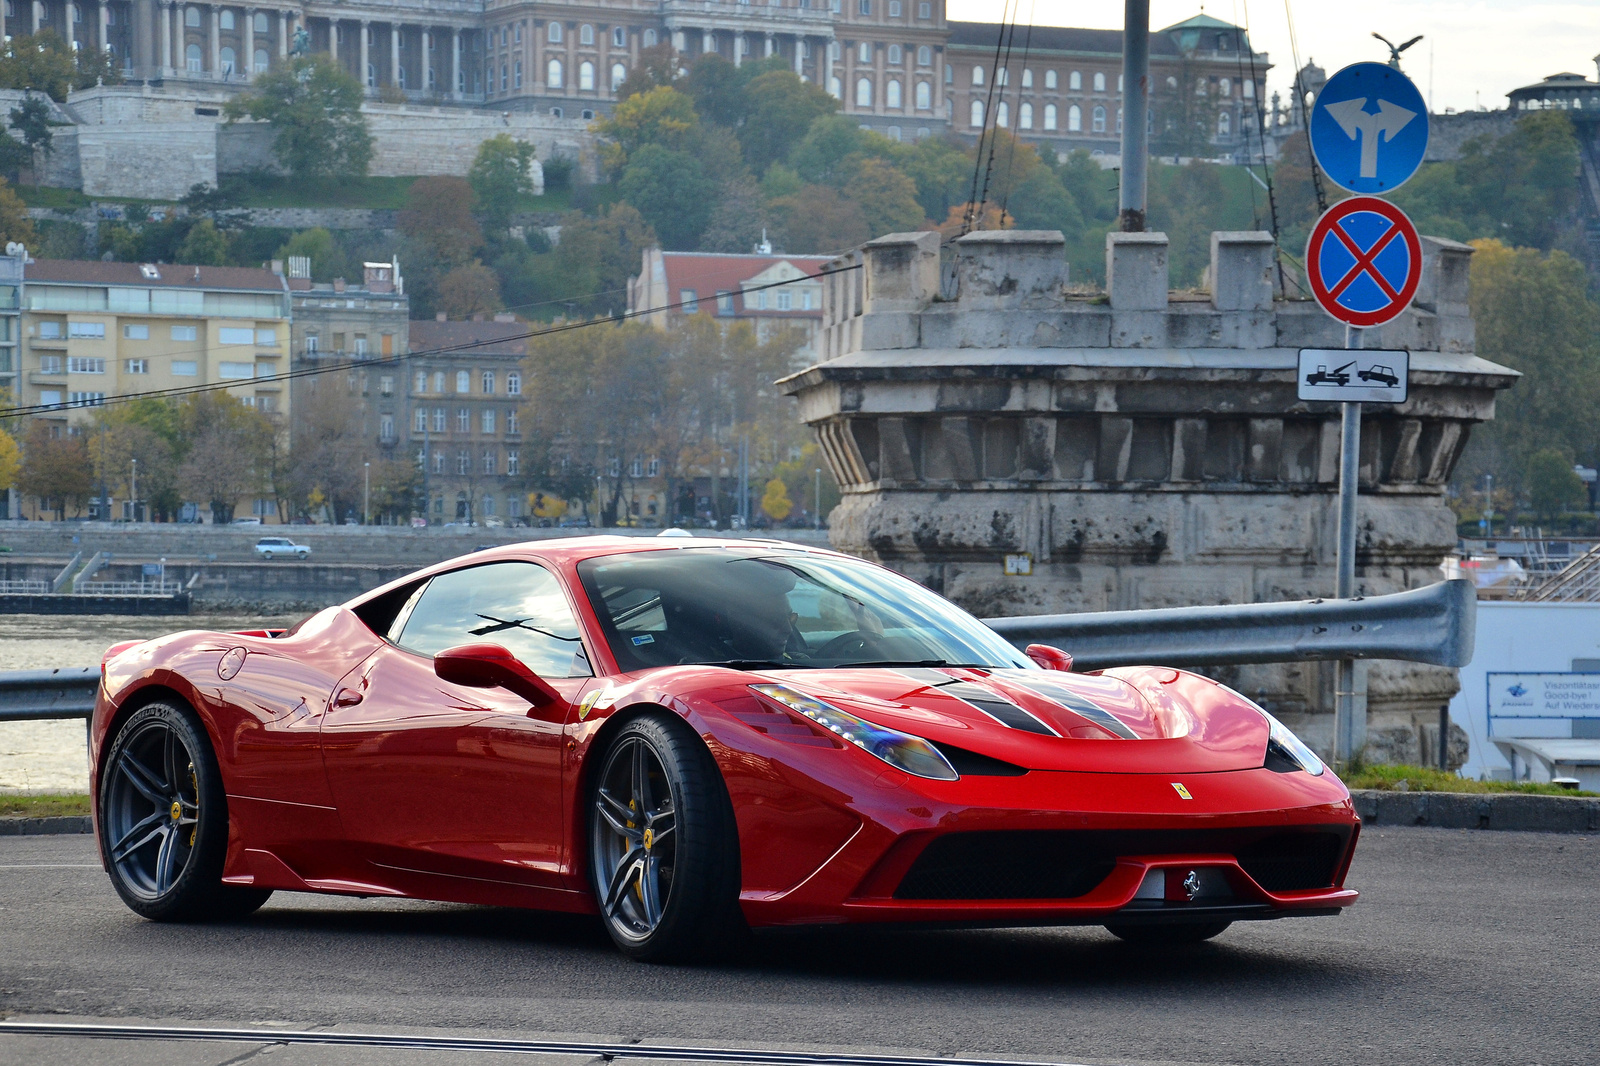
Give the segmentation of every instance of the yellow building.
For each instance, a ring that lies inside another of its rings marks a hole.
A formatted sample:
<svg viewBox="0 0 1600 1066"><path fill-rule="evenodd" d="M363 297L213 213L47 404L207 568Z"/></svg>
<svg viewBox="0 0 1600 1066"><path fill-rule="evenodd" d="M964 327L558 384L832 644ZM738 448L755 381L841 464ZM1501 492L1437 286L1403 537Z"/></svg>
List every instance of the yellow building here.
<svg viewBox="0 0 1600 1066"><path fill-rule="evenodd" d="M289 391L284 383L268 380L288 369L290 350L290 299L285 278L266 269L40 259L26 263L18 392L21 404L47 408L36 417L59 425L62 433L78 432L106 397L236 380L228 393L288 424ZM275 507L244 504L239 514L275 515Z"/></svg>

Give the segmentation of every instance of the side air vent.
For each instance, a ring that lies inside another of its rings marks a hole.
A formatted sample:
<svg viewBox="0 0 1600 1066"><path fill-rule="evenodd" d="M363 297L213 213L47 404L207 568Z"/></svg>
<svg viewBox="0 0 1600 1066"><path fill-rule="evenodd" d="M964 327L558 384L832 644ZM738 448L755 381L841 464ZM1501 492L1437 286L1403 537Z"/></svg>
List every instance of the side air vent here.
<svg viewBox="0 0 1600 1066"><path fill-rule="evenodd" d="M1029 772L1026 768L998 759L951 745L942 743L934 744L960 776L1022 776Z"/></svg>

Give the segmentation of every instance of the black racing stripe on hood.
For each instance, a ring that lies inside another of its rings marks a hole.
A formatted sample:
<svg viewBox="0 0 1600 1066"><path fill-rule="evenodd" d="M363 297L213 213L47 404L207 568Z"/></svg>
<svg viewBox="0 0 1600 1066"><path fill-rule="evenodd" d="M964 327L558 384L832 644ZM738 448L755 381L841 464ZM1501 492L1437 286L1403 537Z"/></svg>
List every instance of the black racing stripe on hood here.
<svg viewBox="0 0 1600 1066"><path fill-rule="evenodd" d="M1064 706L1075 713L1112 732L1121 739L1138 740L1138 736L1128 725L1103 708L1065 686L1056 684L1042 678L1024 677L1008 674L1007 680L1021 685Z"/></svg>

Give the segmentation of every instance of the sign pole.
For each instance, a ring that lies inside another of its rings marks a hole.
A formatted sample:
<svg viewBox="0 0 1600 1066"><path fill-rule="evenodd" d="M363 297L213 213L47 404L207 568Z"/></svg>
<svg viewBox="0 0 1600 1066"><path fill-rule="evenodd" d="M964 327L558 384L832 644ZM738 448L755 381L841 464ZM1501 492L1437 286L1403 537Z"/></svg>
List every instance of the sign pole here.
<svg viewBox="0 0 1600 1066"><path fill-rule="evenodd" d="M1341 442L1338 523L1336 597L1344 599L1354 596L1354 582L1360 446L1361 402L1341 403ZM1348 765L1356 753L1357 713L1354 660L1342 659L1337 662L1335 684L1335 761L1342 767ZM1346 325L1345 348L1351 351L1354 329Z"/></svg>

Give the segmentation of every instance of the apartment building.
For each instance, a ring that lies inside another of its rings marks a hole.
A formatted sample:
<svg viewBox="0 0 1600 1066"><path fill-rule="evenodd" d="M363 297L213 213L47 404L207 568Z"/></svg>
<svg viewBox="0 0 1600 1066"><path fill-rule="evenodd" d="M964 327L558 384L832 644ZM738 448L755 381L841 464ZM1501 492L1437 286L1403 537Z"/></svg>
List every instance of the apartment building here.
<svg viewBox="0 0 1600 1066"><path fill-rule="evenodd" d="M496 315L492 320L448 321L443 319L414 321L409 326L410 357L406 363L409 408L408 441L423 469L429 521L436 523L501 521L514 523L528 514L521 465L522 363L527 354L527 325L511 315Z"/></svg>
<svg viewBox="0 0 1600 1066"><path fill-rule="evenodd" d="M707 313L725 326L739 320L751 324L759 341L765 342L784 329L800 329L806 342L796 355L797 366L815 362L818 352L814 342L822 320L822 279L817 277L833 257L797 255L666 252L653 246L643 251L641 273L628 280L628 312L653 312L642 317L659 328L669 328L690 314Z"/></svg>

